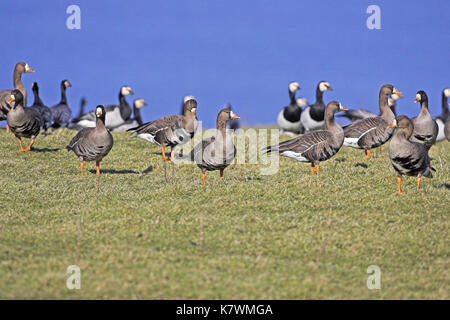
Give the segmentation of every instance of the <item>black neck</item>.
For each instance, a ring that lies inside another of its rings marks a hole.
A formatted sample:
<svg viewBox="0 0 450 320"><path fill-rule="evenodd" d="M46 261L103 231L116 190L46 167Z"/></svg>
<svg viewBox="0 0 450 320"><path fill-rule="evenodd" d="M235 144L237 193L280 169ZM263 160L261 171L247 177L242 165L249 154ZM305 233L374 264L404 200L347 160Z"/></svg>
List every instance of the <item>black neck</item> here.
<svg viewBox="0 0 450 320"><path fill-rule="evenodd" d="M293 91L289 90L290 103L291 107L292 105L296 105L295 95L295 91Z"/></svg>
<svg viewBox="0 0 450 320"><path fill-rule="evenodd" d="M66 91L66 87L63 82L61 85L61 99L60 104L67 104Z"/></svg>
<svg viewBox="0 0 450 320"><path fill-rule="evenodd" d="M319 104L323 105L324 104L323 99L323 91L321 91L319 85L318 85L316 89L316 105Z"/></svg>
<svg viewBox="0 0 450 320"><path fill-rule="evenodd" d="M134 119L139 123L137 124L142 125L143 123L140 111L140 108L136 107L135 105L133 109L134 115Z"/></svg>
<svg viewBox="0 0 450 320"><path fill-rule="evenodd" d="M34 105L43 105L43 103L39 96L39 89L37 87L33 87L34 101Z"/></svg>

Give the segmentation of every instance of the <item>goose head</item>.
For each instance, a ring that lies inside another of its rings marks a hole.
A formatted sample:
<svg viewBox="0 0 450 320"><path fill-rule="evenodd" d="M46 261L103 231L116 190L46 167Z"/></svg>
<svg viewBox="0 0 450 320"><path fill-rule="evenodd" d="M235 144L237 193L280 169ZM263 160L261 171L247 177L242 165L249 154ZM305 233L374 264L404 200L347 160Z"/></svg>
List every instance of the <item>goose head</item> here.
<svg viewBox="0 0 450 320"><path fill-rule="evenodd" d="M402 92L401 92L394 87L394 86L390 84L386 84L382 86L380 90L380 95L389 96L389 95L391 96L394 94L401 96Z"/></svg>
<svg viewBox="0 0 450 320"><path fill-rule="evenodd" d="M427 94L422 90L421 90L416 93L416 97L414 101L415 103L417 102L424 103L422 102L427 102L428 100Z"/></svg>
<svg viewBox="0 0 450 320"><path fill-rule="evenodd" d="M408 130L406 132L407 139L412 134L413 128L413 124L411 120L406 116L404 115L400 115L394 119L392 123L387 126L387 128L397 128L397 133L401 133L404 129Z"/></svg>
<svg viewBox="0 0 450 320"><path fill-rule="evenodd" d="M333 89L331 87L329 82L325 81L320 81L318 85L318 89L322 92L327 91L332 91Z"/></svg>
<svg viewBox="0 0 450 320"><path fill-rule="evenodd" d="M18 89L14 89L11 93L9 100L7 101L9 105L11 105L13 109L17 108L15 107L22 104L23 102L23 96L21 92Z"/></svg>
<svg viewBox="0 0 450 320"><path fill-rule="evenodd" d="M72 87L71 83L66 79L64 80L62 80L61 83L61 87L68 88L68 87Z"/></svg>
<svg viewBox="0 0 450 320"><path fill-rule="evenodd" d="M308 103L306 99L307 98L305 98L301 97L303 98L299 98L295 101L297 102L297 106L302 107L304 107L308 105Z"/></svg>
<svg viewBox="0 0 450 320"><path fill-rule="evenodd" d="M39 87L37 82L33 82L32 85L32 90L34 91L39 90Z"/></svg>
<svg viewBox="0 0 450 320"><path fill-rule="evenodd" d="M446 97L450 97L450 88L447 88L443 90L443 92Z"/></svg>
<svg viewBox="0 0 450 320"><path fill-rule="evenodd" d="M140 99L135 99L134 102L134 106L139 109L143 107L148 105L145 101L144 99L138 98Z"/></svg>
<svg viewBox="0 0 450 320"><path fill-rule="evenodd" d="M32 73L36 72L27 64L29 63L23 62L18 62L16 65L15 69L22 73Z"/></svg>
<svg viewBox="0 0 450 320"><path fill-rule="evenodd" d="M300 86L298 82L294 81L289 83L289 92L293 92L292 93L297 91L300 90Z"/></svg>
<svg viewBox="0 0 450 320"><path fill-rule="evenodd" d="M219 119L226 122L227 121L235 119L240 119L240 117L234 113L231 109L231 105L229 104L228 104L219 112L218 117L218 121Z"/></svg>
<svg viewBox="0 0 450 320"><path fill-rule="evenodd" d="M349 109L345 107L339 102L334 100L330 102L329 102L326 107L326 110L333 115L338 112L342 111L346 111Z"/></svg>
<svg viewBox="0 0 450 320"><path fill-rule="evenodd" d="M129 95L133 95L134 93L130 86L122 86L120 91L123 97L124 96Z"/></svg>
<svg viewBox="0 0 450 320"><path fill-rule="evenodd" d="M399 99L400 99L404 97L400 94L393 93L393 95L392 93L389 99L388 97L388 104L391 108L392 107L396 105L396 101Z"/></svg>
<svg viewBox="0 0 450 320"><path fill-rule="evenodd" d="M103 105L98 105L96 108L95 115L96 113L96 118L101 120L104 124L105 121L105 118L106 114L105 109Z"/></svg>
<svg viewBox="0 0 450 320"><path fill-rule="evenodd" d="M187 114L192 114L195 118L196 116L197 102L193 96L186 96L183 101L184 101L184 105L183 107L185 116Z"/></svg>

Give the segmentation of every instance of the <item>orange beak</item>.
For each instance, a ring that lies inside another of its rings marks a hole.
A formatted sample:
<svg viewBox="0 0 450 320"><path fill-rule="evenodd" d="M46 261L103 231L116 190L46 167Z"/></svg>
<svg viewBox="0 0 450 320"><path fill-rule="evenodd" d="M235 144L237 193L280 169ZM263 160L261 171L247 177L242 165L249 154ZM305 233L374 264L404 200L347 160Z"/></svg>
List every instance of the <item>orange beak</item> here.
<svg viewBox="0 0 450 320"><path fill-rule="evenodd" d="M420 101L420 100L421 99L417 98L413 101L416 103Z"/></svg>
<svg viewBox="0 0 450 320"><path fill-rule="evenodd" d="M193 108L191 111L194 116L196 116L196 108Z"/></svg>
<svg viewBox="0 0 450 320"><path fill-rule="evenodd" d="M394 88L393 91L394 94L401 95L402 93L402 92L397 90L397 89Z"/></svg>
<svg viewBox="0 0 450 320"><path fill-rule="evenodd" d="M35 73L35 69L34 71L31 67L30 69L29 67L28 72L33 73Z"/></svg>
<svg viewBox="0 0 450 320"><path fill-rule="evenodd" d="M387 126L387 128L393 128L397 127L397 124L395 120L392 122L392 123Z"/></svg>
<svg viewBox="0 0 450 320"><path fill-rule="evenodd" d="M348 111L349 109L343 106L341 106L341 110L344 111Z"/></svg>
<svg viewBox="0 0 450 320"><path fill-rule="evenodd" d="M10 104L15 101L15 98L14 97L10 97L8 101L7 100L8 104Z"/></svg>

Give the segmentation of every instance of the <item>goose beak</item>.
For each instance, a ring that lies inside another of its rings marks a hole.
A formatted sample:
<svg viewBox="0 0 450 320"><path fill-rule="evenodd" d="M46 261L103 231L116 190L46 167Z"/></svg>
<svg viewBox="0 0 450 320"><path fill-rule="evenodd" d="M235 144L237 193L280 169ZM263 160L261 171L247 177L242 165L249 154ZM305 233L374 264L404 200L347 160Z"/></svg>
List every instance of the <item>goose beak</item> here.
<svg viewBox="0 0 450 320"><path fill-rule="evenodd" d="M9 103L7 104L10 104L15 101L15 98L12 94L11 96L7 102Z"/></svg>
<svg viewBox="0 0 450 320"><path fill-rule="evenodd" d="M27 72L32 73L36 73L34 72L36 71L31 68L29 68Z"/></svg>
<svg viewBox="0 0 450 320"><path fill-rule="evenodd" d="M397 122L395 119L391 124L386 127L389 128L393 128L397 127Z"/></svg>
<svg viewBox="0 0 450 320"><path fill-rule="evenodd" d="M230 113L231 119L240 119L240 117L239 116L235 114L231 111Z"/></svg>
<svg viewBox="0 0 450 320"><path fill-rule="evenodd" d="M397 90L395 87L393 90L393 93L398 95L402 95L402 92Z"/></svg>
<svg viewBox="0 0 450 320"><path fill-rule="evenodd" d="M195 117L196 115L196 108L192 108L191 112Z"/></svg>
<svg viewBox="0 0 450 320"><path fill-rule="evenodd" d="M348 111L349 109L343 106L340 106L340 111Z"/></svg>
<svg viewBox="0 0 450 320"><path fill-rule="evenodd" d="M416 103L420 101L419 97L418 99L417 97L414 101L414 103Z"/></svg>
<svg viewBox="0 0 450 320"><path fill-rule="evenodd" d="M332 91L334 90L330 87L328 87L328 91Z"/></svg>

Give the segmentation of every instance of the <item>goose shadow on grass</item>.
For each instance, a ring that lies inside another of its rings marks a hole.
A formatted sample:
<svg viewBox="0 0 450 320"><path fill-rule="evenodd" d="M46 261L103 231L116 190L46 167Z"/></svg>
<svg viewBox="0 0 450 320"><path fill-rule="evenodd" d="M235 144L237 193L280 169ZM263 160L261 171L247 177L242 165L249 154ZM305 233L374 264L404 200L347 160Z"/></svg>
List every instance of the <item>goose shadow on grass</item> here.
<svg viewBox="0 0 450 320"><path fill-rule="evenodd" d="M139 174L139 172L133 170L129 170L125 169L124 170L106 169L100 169L100 173L103 174ZM91 173L96 174L96 170L92 169L88 171Z"/></svg>
<svg viewBox="0 0 450 320"><path fill-rule="evenodd" d="M434 187L436 188L440 188L438 189L444 188L448 190L450 189L450 183L444 183L442 184L441 184L437 186Z"/></svg>
<svg viewBox="0 0 450 320"><path fill-rule="evenodd" d="M56 148L50 149L52 148L35 148L33 147L29 150L32 152L43 152L41 153L50 152L56 152L60 150L60 148Z"/></svg>

